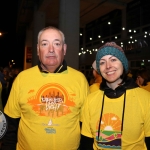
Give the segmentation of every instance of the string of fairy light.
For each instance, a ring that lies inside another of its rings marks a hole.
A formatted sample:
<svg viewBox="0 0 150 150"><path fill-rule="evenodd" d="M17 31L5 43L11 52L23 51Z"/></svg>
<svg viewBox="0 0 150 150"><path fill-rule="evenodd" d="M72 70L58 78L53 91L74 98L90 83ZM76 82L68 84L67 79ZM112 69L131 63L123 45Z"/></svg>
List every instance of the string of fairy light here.
<svg viewBox="0 0 150 150"><path fill-rule="evenodd" d="M133 33L133 35L129 36L128 44L133 44L137 42L138 41L135 37L134 39L134 34L136 34L137 30L135 29L131 30L130 28L128 31L129 33ZM83 55L87 53L92 54L93 52L97 52L98 49L97 48L89 49L85 49L82 47L81 48L79 54L78 52L79 57L81 55ZM145 31L143 37L146 38L149 36L150 36L150 32ZM123 47L124 47L124 42L120 42L120 46ZM119 38L117 36L113 36L115 37L113 38L117 40ZM101 35L96 36L100 39L102 39ZM89 40L92 41L93 40L92 37L89 37ZM122 27L122 30L126 30L125 27ZM103 44L104 42L104 40L99 41ZM111 25L111 22L108 22L108 25ZM80 36L83 36L82 32L81 34L80 32ZM141 37L141 34L140 35Z"/></svg>

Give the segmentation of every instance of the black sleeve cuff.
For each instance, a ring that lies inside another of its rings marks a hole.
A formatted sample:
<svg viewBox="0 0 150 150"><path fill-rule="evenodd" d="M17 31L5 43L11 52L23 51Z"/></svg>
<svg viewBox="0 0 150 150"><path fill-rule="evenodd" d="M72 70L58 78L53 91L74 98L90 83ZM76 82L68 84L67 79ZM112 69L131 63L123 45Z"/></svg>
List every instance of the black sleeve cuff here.
<svg viewBox="0 0 150 150"><path fill-rule="evenodd" d="M147 150L150 150L150 137L145 137L145 141L147 148Z"/></svg>
<svg viewBox="0 0 150 150"><path fill-rule="evenodd" d="M21 118L12 118L8 116L5 114L5 115L7 122L7 127L8 125L6 133L2 139L2 141L1 150L16 150L17 138L18 127L20 119Z"/></svg>
<svg viewBox="0 0 150 150"><path fill-rule="evenodd" d="M80 148L78 149L83 150L93 150L93 146L94 140L95 139L87 137L83 135L81 135Z"/></svg>

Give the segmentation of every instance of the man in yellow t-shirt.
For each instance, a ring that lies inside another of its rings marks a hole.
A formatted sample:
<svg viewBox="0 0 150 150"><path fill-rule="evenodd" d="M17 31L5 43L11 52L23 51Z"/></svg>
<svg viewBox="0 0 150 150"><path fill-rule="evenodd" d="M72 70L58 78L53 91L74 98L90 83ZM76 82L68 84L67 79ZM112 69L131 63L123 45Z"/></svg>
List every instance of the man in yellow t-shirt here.
<svg viewBox="0 0 150 150"><path fill-rule="evenodd" d="M89 86L85 76L80 72L68 66L64 58L66 52L67 46L65 43L65 38L63 33L58 29L54 27L48 27L41 30L38 35L37 53L39 57L39 61L38 65L26 70L20 72L13 83L13 84L8 101L4 110L6 116L9 124L8 129L3 141L2 146L2 150L9 150L7 149L16 150L77 150L79 146L80 140L80 122L82 122L82 107L89 92Z"/></svg>

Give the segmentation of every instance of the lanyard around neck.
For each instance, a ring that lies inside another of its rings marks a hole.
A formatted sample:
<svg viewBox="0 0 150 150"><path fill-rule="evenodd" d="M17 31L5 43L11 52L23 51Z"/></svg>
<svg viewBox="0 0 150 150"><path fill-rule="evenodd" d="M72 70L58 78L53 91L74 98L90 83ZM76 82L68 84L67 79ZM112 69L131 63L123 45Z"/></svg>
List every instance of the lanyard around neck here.
<svg viewBox="0 0 150 150"><path fill-rule="evenodd" d="M105 91L103 95L102 106L101 111L99 124L98 129L98 141L99 139L100 133L100 129L102 118L103 111L104 105L104 103ZM126 92L125 90L124 97L123 106L122 117L121 130L121 134L122 136L123 126L124 118L125 106L126 96Z"/></svg>

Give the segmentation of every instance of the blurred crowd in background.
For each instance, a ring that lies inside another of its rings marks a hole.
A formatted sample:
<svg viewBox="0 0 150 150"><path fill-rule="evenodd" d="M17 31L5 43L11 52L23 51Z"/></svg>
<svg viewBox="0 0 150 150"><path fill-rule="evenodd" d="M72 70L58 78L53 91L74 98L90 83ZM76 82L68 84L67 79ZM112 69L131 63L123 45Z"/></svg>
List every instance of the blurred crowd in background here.
<svg viewBox="0 0 150 150"><path fill-rule="evenodd" d="M10 92L13 82L15 78L19 73L21 70L22 72L22 69L18 67L11 68L9 67L0 67L0 109L2 112L5 106Z"/></svg>

